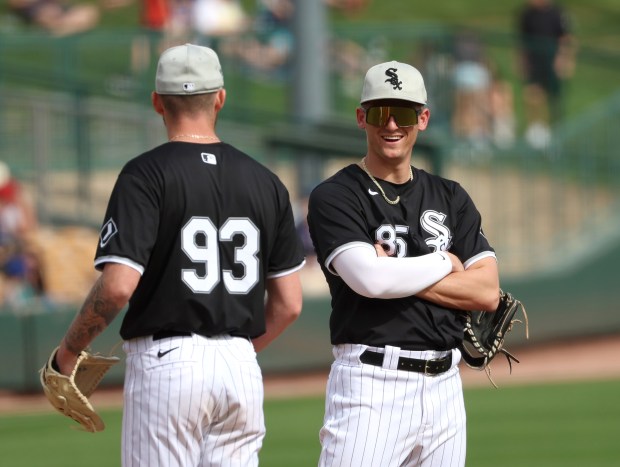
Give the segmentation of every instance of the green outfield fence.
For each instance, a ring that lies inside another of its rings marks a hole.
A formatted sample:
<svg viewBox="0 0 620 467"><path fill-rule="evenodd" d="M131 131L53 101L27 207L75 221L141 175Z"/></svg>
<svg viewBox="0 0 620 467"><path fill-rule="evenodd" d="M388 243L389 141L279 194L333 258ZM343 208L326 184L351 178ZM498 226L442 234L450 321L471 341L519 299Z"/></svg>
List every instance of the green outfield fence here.
<svg viewBox="0 0 620 467"><path fill-rule="evenodd" d="M420 136L413 164L459 181L471 194L483 215L485 232L498 252L503 287L514 292L527 304L532 342L620 330L620 309L610 298L617 281L616 265L620 259L620 137L620 55L585 47L578 51L576 72L566 88L563 118L553 127L552 138L544 148L534 149L522 137L529 118L522 107L522 85L514 71L515 37L503 33L478 32L487 64L506 84L514 101L514 142L460 139L453 133L455 47L461 32L434 25L415 27L374 25L335 28L330 39L330 112L320 121L304 121L291 117L291 83L286 72L268 75L254 73L244 65L222 54L229 97L219 123L219 135L273 168L289 186L295 202L300 202L317 182L346 163L359 160L365 149L364 135L354 124L354 112L366 67L389 58L413 63L424 72L429 93L431 128ZM149 106L158 38L140 32L99 30L82 35L58 39L21 31L0 35L0 160L5 161L33 196L41 223L50 226L79 225L98 229L115 176L126 161L148 148L166 141L162 122ZM27 315L0 311L0 379L0 387L20 389L36 386L35 372L72 317L76 306L66 306L51 313L32 309ZM326 296L307 298L302 317L261 359L266 371L286 371L325 367L331 359L327 331L330 304ZM112 327L98 343L97 350L106 351L114 345L118 330ZM130 51L138 44L150 53L138 66ZM111 381L123 378L120 367L111 377Z"/></svg>

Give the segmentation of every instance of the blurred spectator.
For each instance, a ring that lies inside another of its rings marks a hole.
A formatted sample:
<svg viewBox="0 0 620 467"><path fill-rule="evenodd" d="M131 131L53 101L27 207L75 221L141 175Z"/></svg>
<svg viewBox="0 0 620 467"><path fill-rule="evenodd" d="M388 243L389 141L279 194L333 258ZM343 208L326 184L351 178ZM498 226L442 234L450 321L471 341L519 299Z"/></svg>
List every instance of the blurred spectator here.
<svg viewBox="0 0 620 467"><path fill-rule="evenodd" d="M496 71L496 65L489 60L480 38L469 31L456 36L455 44L453 74L454 98L454 107L452 117L452 126L455 136L470 144L472 150L488 151L490 142L503 149L513 145L515 129L512 86Z"/></svg>
<svg viewBox="0 0 620 467"><path fill-rule="evenodd" d="M492 120L492 139L496 146L502 149L506 149L510 147L514 144L516 137L516 125L514 107L514 93L511 83L503 77L496 69L492 69L491 96L490 96Z"/></svg>
<svg viewBox="0 0 620 467"><path fill-rule="evenodd" d="M131 70L133 75L139 75L151 69L153 57L159 56L162 51L170 47L190 42L203 44L215 49L221 48L219 42L222 38L238 34L247 27L248 19L239 0L140 0L140 23L144 32L133 39L131 49ZM112 94L121 94L125 92L131 92L136 85L131 77L121 77L116 76L110 86ZM102 0L106 2L130 2L135 0Z"/></svg>
<svg viewBox="0 0 620 467"><path fill-rule="evenodd" d="M339 78L338 83L341 93L350 98L358 98L358 88L361 88L364 74L369 67L386 60L387 50L387 38L380 34L373 34L363 41L335 36L330 39L329 46L330 59L329 63L332 70ZM325 5L330 8L331 12L341 13L347 17L352 17L362 12L369 4L371 0L324 0Z"/></svg>
<svg viewBox="0 0 620 467"><path fill-rule="evenodd" d="M491 126L491 75L480 39L471 33L463 33L455 37L455 49L454 53L455 61L453 69L453 83L455 95L454 108L452 119L452 127L455 135L474 145L486 144L490 140Z"/></svg>
<svg viewBox="0 0 620 467"><path fill-rule="evenodd" d="M2 293L0 297L0 305L17 308L31 298L45 296L45 285L40 262L35 246L34 239L38 226L33 207L24 193L18 181L12 176L8 165L0 161L0 271L2 282Z"/></svg>
<svg viewBox="0 0 620 467"><path fill-rule="evenodd" d="M291 0L258 0L251 34L227 43L222 51L226 55L239 58L256 74L271 79L288 79L295 39L293 26L295 2ZM380 39L371 41L368 49L353 41L338 39L332 40L330 44L330 62L335 72L343 77L344 88L347 92L356 88L348 83L349 78L358 80L360 70L367 69L369 63L373 64L375 60L381 61L382 57L377 51L383 47ZM324 0L324 4L333 10L351 14L357 13L367 6L369 0Z"/></svg>
<svg viewBox="0 0 620 467"><path fill-rule="evenodd" d="M157 50L154 54L152 49L162 49L168 48L159 43L170 25L171 11L171 0L141 0L139 12L140 24L146 34L137 34L132 41L131 50L131 70L133 74L141 74L147 71L151 65L153 55L158 56L160 50Z"/></svg>
<svg viewBox="0 0 620 467"><path fill-rule="evenodd" d="M279 79L288 77L290 58L293 52L294 40L292 25L294 6L293 0L257 0L257 9L254 20L251 35L241 36L236 40L228 42L222 51L226 55L238 58L254 72L259 75L263 75L271 79L275 78Z"/></svg>
<svg viewBox="0 0 620 467"><path fill-rule="evenodd" d="M169 6L169 14L167 23L164 29L164 41L159 48L160 50L177 45L181 45L187 42L193 41L193 11L196 0L168 0Z"/></svg>
<svg viewBox="0 0 620 467"><path fill-rule="evenodd" d="M11 241L11 239L27 237L35 231L37 227L37 220L32 205L24 194L18 181L12 175L9 166L0 160L0 244L4 244Z"/></svg>
<svg viewBox="0 0 620 467"><path fill-rule="evenodd" d="M193 0L194 3L191 11L192 19L192 28L198 35L208 39L206 40L231 35L238 34L244 31L249 24L249 20L242 6L238 0Z"/></svg>
<svg viewBox="0 0 620 467"><path fill-rule="evenodd" d="M151 31L161 31L166 28L170 20L170 0L142 0L140 7L140 22L142 26Z"/></svg>
<svg viewBox="0 0 620 467"><path fill-rule="evenodd" d="M159 56L162 51L170 47L192 41L194 36L193 25L193 11L195 0L139 0L139 23L141 28L140 33L133 36L131 43L131 75L113 75L108 78L107 87L110 94L124 97L133 95L140 87L141 75L150 71L154 63L153 58ZM125 2L132 3L137 0L102 0L106 2Z"/></svg>
<svg viewBox="0 0 620 467"><path fill-rule="evenodd" d="M385 61L387 56L387 38L379 34L371 36L365 44L352 39L333 38L330 44L330 65L335 73L340 77L339 82L340 92L350 98L357 98L363 81L364 71L374 64Z"/></svg>
<svg viewBox="0 0 620 467"><path fill-rule="evenodd" d="M527 141L534 147L541 149L548 145L551 137L550 128L561 116L562 81L572 76L574 68L574 44L567 16L562 8L549 0L528 0L524 8L518 14L518 32L520 37L521 65L525 82L524 96L526 108L525 117L529 123L525 135Z"/></svg>
<svg viewBox="0 0 620 467"><path fill-rule="evenodd" d="M97 6L90 4L69 4L61 0L8 0L8 9L13 13L23 22L28 25L36 26L49 33L56 36L64 36L78 33L90 30L98 24L100 16L100 12Z"/></svg>
<svg viewBox="0 0 620 467"><path fill-rule="evenodd" d="M46 288L42 272L42 266L40 263L40 256L33 248L22 248L22 244L18 244L17 249L13 250L7 258L2 267L3 280L2 295L3 299L1 305L13 311L17 311L31 305L33 300L40 300L47 301L46 296Z"/></svg>

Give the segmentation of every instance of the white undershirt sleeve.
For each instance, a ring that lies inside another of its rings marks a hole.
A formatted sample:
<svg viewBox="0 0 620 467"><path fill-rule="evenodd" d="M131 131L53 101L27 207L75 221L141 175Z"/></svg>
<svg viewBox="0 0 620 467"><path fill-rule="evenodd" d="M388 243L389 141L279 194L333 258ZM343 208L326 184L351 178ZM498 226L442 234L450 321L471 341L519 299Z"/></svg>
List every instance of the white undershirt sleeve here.
<svg viewBox="0 0 620 467"><path fill-rule="evenodd" d="M378 257L373 246L368 244L359 243L344 249L331 259L331 267L344 281L353 290L360 295L371 298L399 298L413 295L442 279L452 271L452 264L446 252L433 253L417 257L396 258L392 257Z"/></svg>

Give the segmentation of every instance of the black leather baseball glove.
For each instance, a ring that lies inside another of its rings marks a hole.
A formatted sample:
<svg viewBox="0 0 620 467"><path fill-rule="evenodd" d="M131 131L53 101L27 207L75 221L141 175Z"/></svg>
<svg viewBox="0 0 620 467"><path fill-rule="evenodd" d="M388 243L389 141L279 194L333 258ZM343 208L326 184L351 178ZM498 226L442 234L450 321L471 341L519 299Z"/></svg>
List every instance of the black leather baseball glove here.
<svg viewBox="0 0 620 467"><path fill-rule="evenodd" d="M497 387L491 378L489 364L497 354L505 354L512 372L512 361L519 363L517 358L504 348L505 339L512 329L514 324L524 322L514 317L518 311L522 313L525 323L526 338L529 338L529 333L527 315L523 304L509 293L500 290L500 302L495 312L475 311L465 312L464 341L460 348L463 359L469 367L479 370L485 370L492 384Z"/></svg>

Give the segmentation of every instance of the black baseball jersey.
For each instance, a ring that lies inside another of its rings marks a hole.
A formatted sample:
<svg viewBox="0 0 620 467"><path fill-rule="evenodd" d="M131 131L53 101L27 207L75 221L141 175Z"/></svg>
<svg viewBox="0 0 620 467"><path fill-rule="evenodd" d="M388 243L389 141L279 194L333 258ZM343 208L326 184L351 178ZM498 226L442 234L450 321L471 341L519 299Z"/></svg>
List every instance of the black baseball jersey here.
<svg viewBox="0 0 620 467"><path fill-rule="evenodd" d="M496 255L482 232L480 215L470 197L458 183L415 169L413 181L400 185L380 181L388 198L393 199L400 195L400 202L395 205L388 204L372 181L358 165L350 165L316 187L309 198L308 222L312 239L332 296L332 312L330 320L331 340L333 344L352 343L378 346L393 345L409 350L447 350L457 347L463 337L463 321L460 313L412 296L398 299L374 299L358 295L337 275L327 269L326 265L343 245L353 242L374 243L379 240L390 256L414 257L442 250L452 252L467 266L481 258Z"/></svg>
<svg viewBox="0 0 620 467"><path fill-rule="evenodd" d="M225 143L199 144L173 142L164 144L128 162L119 175L110 198L95 259L97 268L110 261L127 264L141 272L142 276L129 304L120 332L124 339L149 335L161 330L192 332L206 336L224 334L255 337L265 333L264 311L265 279L286 274L301 268L305 260L296 230L288 192L276 175L244 153Z"/></svg>

